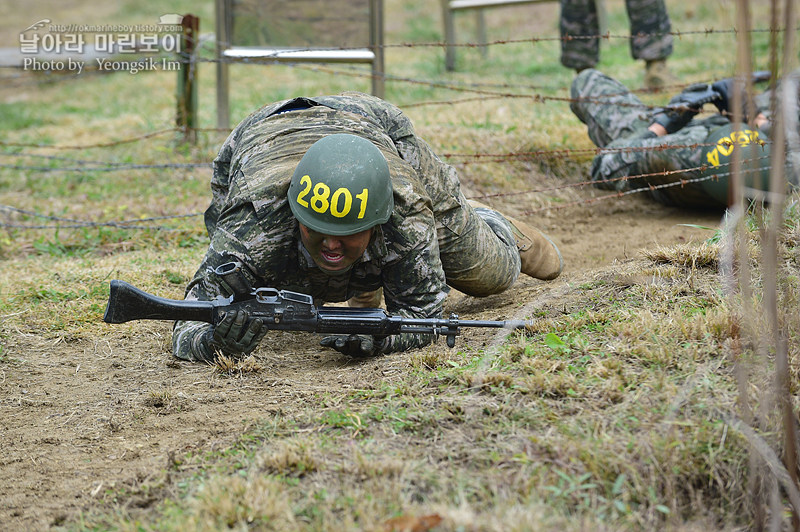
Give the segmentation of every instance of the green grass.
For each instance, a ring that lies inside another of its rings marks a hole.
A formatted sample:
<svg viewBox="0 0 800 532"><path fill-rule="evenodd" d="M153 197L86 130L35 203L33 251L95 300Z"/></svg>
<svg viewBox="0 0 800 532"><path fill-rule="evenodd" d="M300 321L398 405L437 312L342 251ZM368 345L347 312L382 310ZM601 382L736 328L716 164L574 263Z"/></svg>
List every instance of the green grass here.
<svg viewBox="0 0 800 532"><path fill-rule="evenodd" d="M4 119L0 125L0 130L6 131L23 130L27 128L40 126L46 124L46 119L34 108L7 103L2 103L0 106L0 112L3 115Z"/></svg>

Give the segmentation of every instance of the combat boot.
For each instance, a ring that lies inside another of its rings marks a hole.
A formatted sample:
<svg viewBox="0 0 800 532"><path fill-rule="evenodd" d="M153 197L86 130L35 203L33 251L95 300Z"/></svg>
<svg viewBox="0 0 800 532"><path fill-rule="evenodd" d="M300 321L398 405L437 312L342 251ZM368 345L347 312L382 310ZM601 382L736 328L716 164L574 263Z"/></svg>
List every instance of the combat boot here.
<svg viewBox="0 0 800 532"><path fill-rule="evenodd" d="M382 297L382 288L379 288L373 291L363 292L358 294L348 300L347 300L348 307L361 308L380 308Z"/></svg>
<svg viewBox="0 0 800 532"><path fill-rule="evenodd" d="M563 258L558 248L548 237L538 230L507 215L503 214L476 200L469 199L468 203L474 208L481 208L494 211L509 223L521 259L521 272L532 277L543 280L552 280L559 276L563 269Z"/></svg>
<svg viewBox="0 0 800 532"><path fill-rule="evenodd" d="M650 60L646 61L644 81L645 88L658 91L666 88L671 85L675 85L677 80L667 67L666 60Z"/></svg>
<svg viewBox="0 0 800 532"><path fill-rule="evenodd" d="M552 280L559 276L563 269L564 262L560 251L553 241L542 232L529 225L504 215L511 225L521 260L521 272L532 277L543 280Z"/></svg>

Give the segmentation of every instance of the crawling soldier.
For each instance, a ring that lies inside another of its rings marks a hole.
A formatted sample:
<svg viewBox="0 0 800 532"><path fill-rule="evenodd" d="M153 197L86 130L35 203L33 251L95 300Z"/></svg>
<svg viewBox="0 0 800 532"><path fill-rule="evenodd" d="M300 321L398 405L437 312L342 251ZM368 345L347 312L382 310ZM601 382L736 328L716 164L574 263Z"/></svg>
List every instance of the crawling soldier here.
<svg viewBox="0 0 800 532"><path fill-rule="evenodd" d="M510 287L521 273L547 281L559 276L564 264L558 248L547 236L526 224L465 199L455 169L441 161L415 132L409 119L394 105L364 93L346 93L335 96L290 99L265 106L241 122L226 140L214 162L211 203L204 216L211 244L186 293L186 299L210 300L219 295L229 296L224 283L212 272L232 259L242 263L247 282L253 287L270 286L311 294L317 304L348 301L351 306L376 307L383 299L390 314L421 318L440 317L448 286L477 297L500 293ZM217 353L236 356L252 352L268 330L262 322L241 312L228 314L216 328L201 322L176 321L173 336L173 355L186 360L212 360ZM431 335L405 334L384 338L355 335L326 336L321 343L352 357L367 357L424 346L431 341Z"/></svg>

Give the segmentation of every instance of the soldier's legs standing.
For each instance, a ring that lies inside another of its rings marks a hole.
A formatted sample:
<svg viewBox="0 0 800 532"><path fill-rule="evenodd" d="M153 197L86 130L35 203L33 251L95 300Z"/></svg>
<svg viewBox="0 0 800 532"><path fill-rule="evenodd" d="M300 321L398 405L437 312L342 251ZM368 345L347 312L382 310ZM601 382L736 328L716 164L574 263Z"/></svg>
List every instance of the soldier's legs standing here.
<svg viewBox="0 0 800 532"><path fill-rule="evenodd" d="M672 53L672 43L671 26L664 0L626 0L626 7L630 23L631 38L630 43L631 54L636 59L640 59L645 61L644 87L655 90L664 90L669 86L679 82L668 68L666 62L667 57Z"/></svg>
<svg viewBox="0 0 800 532"><path fill-rule="evenodd" d="M580 73L572 83L570 108L581 121L587 125L590 138L598 147L603 147L612 141L626 136L649 125L646 106L622 84L594 69L587 69Z"/></svg>
<svg viewBox="0 0 800 532"><path fill-rule="evenodd" d="M560 7L561 62L565 67L577 70L594 67L599 62L599 20L595 0L560 0Z"/></svg>
<svg viewBox="0 0 800 532"><path fill-rule="evenodd" d="M673 39L670 33L671 26L664 0L626 0L626 7L630 23L631 39L630 43L631 53L633 58L647 61L664 60L673 52Z"/></svg>

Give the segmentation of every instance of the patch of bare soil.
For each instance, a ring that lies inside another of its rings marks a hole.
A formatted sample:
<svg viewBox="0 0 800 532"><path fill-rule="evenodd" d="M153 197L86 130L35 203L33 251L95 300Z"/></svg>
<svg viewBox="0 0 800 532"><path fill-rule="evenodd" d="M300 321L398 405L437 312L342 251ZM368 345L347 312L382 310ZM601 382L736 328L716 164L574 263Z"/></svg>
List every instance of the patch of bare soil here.
<svg viewBox="0 0 800 532"><path fill-rule="evenodd" d="M355 363L334 352L319 348L316 337L301 333L272 333L256 355L262 371L225 376L210 366L175 361L170 354L170 323L136 322L119 326L109 326L101 336L93 339L45 338L14 333L5 340L5 362L0 368L0 447L0 518L10 530L40 530L59 525L92 508L115 502L131 508L147 508L159 502L160 494L138 488L158 480L169 489L169 472L179 456L226 448L251 426L270 416L290 416L318 393L338 394L353 388L369 388L407 370L411 352ZM545 229L560 246L567 266L562 276L549 284L525 278L505 294L478 300L454 293L447 304L463 318L507 319L522 311L554 310L587 272L637 255L638 249L705 239L711 233L679 224L718 225L720 213L703 213L667 208L639 197L603 202L589 207L558 210L528 221ZM477 348L503 340L490 330L471 330L456 341L463 348ZM498 207L524 213L525 206L494 204Z"/></svg>

